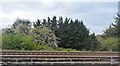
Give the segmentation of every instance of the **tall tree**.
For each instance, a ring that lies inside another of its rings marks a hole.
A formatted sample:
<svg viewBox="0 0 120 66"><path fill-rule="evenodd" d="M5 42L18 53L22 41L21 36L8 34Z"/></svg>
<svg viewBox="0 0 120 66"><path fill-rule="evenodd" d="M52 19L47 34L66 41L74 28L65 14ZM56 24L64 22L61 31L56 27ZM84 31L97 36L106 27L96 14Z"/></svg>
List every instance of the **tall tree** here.
<svg viewBox="0 0 120 66"><path fill-rule="evenodd" d="M51 20L49 16L47 19L47 26L50 27L51 25Z"/></svg>
<svg viewBox="0 0 120 66"><path fill-rule="evenodd" d="M117 14L117 17L115 19L115 24L112 24L113 27L115 31L115 35L120 38L120 14Z"/></svg>
<svg viewBox="0 0 120 66"><path fill-rule="evenodd" d="M115 39L117 38L117 42L114 43L110 42L110 44L116 44L117 43L117 46L120 47L120 14L117 14L117 17L115 17L115 22L111 24L109 28L105 30L103 36L107 38L105 39L106 41L104 41L105 43L109 43L109 40L111 40L111 39L109 39L109 38L115 38ZM120 49L117 49L118 51L120 51ZM108 40L108 42L106 42ZM110 37L108 38L108 37ZM114 41L113 42L114 42ZM109 46L108 46L109 47Z"/></svg>
<svg viewBox="0 0 120 66"><path fill-rule="evenodd" d="M71 20L67 18L66 18L62 24L61 22L61 26L59 21L59 24L60 28L59 26L58 31L61 32L57 34L60 34L58 36L60 39L60 43L58 45L59 47L70 48L77 49L78 50L82 50L84 48L84 44L87 42L84 42L87 38L89 36L89 32L85 25L84 25L82 21L78 21L78 20L73 21L71 18Z"/></svg>
<svg viewBox="0 0 120 66"><path fill-rule="evenodd" d="M51 21L51 29L54 31L56 31L57 27L57 20L56 16L54 16Z"/></svg>
<svg viewBox="0 0 120 66"><path fill-rule="evenodd" d="M47 26L47 22L46 19L43 19L42 25Z"/></svg>
<svg viewBox="0 0 120 66"><path fill-rule="evenodd" d="M36 22L33 22L33 26L36 27L41 26L41 22L38 18Z"/></svg>
<svg viewBox="0 0 120 66"><path fill-rule="evenodd" d="M91 49L93 51L97 50L99 47L99 42L98 42L96 37L95 34L96 33L94 33L90 35L90 39Z"/></svg>
<svg viewBox="0 0 120 66"><path fill-rule="evenodd" d="M115 22L111 24L109 28L104 31L104 35L108 37L120 37L120 15L118 13L116 19L115 17Z"/></svg>

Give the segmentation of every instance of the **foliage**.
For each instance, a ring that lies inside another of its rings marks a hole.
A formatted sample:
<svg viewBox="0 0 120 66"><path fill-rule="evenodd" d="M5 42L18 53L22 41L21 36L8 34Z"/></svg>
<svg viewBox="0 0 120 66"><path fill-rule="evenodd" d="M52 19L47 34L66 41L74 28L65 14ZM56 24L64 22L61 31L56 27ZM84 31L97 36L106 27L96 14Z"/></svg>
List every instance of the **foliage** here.
<svg viewBox="0 0 120 66"><path fill-rule="evenodd" d="M110 27L104 31L104 35L107 37L119 37L120 39L120 15L118 13L116 19L115 17L115 22L111 24L113 25L110 25Z"/></svg>
<svg viewBox="0 0 120 66"><path fill-rule="evenodd" d="M67 49L63 48L59 51L78 51L76 49L66 48Z"/></svg>
<svg viewBox="0 0 120 66"><path fill-rule="evenodd" d="M83 50L81 49L84 48L84 44L86 44L85 41L89 35L89 31L87 29L84 25L83 22L81 22L77 20L76 19L74 23L72 19L70 22L70 20L66 18L64 22L63 21L62 25L58 25L62 27L58 28L57 32L60 32L56 34L59 36L56 36L60 38L60 42L59 45L58 43L59 47L70 48L79 50Z"/></svg>
<svg viewBox="0 0 120 66"><path fill-rule="evenodd" d="M115 51L120 51L119 46L120 48L120 43L119 45L120 41L120 16L118 13L116 19L115 17L115 22L111 24L109 28L108 28L104 31L103 38L104 40L102 42L102 47L104 50Z"/></svg>
<svg viewBox="0 0 120 66"><path fill-rule="evenodd" d="M31 33L36 34L36 37L38 37L34 40L38 41L38 43L42 41L45 42L44 40L46 39L41 40L40 38L41 36L39 35L47 36L49 35L44 35L48 32L44 31L40 32L41 30L41 26L44 27L42 26L50 28L53 32L51 33L55 33L52 35L56 34L55 35L53 39L55 41L52 41L58 45L58 47L66 48L70 48L78 50L83 50L83 49L87 50L91 50L92 47L87 48L85 47L92 46L90 43L94 43L94 46L96 47L95 45L97 45L97 41L96 38L90 38L91 36L89 35L89 31L85 25L84 25L82 21L77 20L77 18L74 22L72 19L67 18L66 17L64 21L62 17L59 17L58 21L56 16L52 16L54 17L51 19L48 17L47 21L46 19L42 19L44 20L42 21L38 19L36 22L35 21L33 25L35 30L33 31L36 31ZM39 43L42 44L46 44L44 43ZM55 47L55 44L51 44L54 45ZM56 41L55 39L56 36ZM48 43L50 43L49 41ZM42 33L44 34L41 34ZM38 38L40 39L37 39Z"/></svg>
<svg viewBox="0 0 120 66"><path fill-rule="evenodd" d="M83 50L87 50L88 52L88 50L95 51L99 50L100 43L97 39L95 35L95 33L92 34L91 33L86 41L85 48L87 48Z"/></svg>
<svg viewBox="0 0 120 66"><path fill-rule="evenodd" d="M118 43L118 38L112 37L108 37L110 38L107 38L103 40L102 41L102 45L101 45L104 50L107 51L118 51L119 50Z"/></svg>
<svg viewBox="0 0 120 66"><path fill-rule="evenodd" d="M59 48L55 48L51 47L46 44L47 45L39 45L38 43L38 45L32 42L32 37L30 36L16 35L3 35L2 39L3 41L3 48L2 46L3 49L14 50L34 50L47 51L73 51L73 49L67 49ZM75 50L74 49L74 51L75 51Z"/></svg>
<svg viewBox="0 0 120 66"><path fill-rule="evenodd" d="M14 35L6 34L2 36L2 43L3 49L10 49L23 50L33 50L35 48L35 44L33 44L32 39L30 36L22 35Z"/></svg>
<svg viewBox="0 0 120 66"><path fill-rule="evenodd" d="M58 47L57 44L56 38L57 38L52 30L51 30L47 27L43 26L39 26L32 29L32 31L31 36L32 34L33 40L33 41L37 43L37 44L44 45L46 44L52 47Z"/></svg>
<svg viewBox="0 0 120 66"><path fill-rule="evenodd" d="M8 28L4 29L4 31L3 32L7 34L11 34L10 33L15 35L16 34L23 34L28 35L30 32L31 26L31 22L28 20L17 19L14 23L13 25Z"/></svg>
<svg viewBox="0 0 120 66"><path fill-rule="evenodd" d="M36 49L36 50L45 51L55 51L56 49L47 45L35 45L37 46Z"/></svg>
<svg viewBox="0 0 120 66"><path fill-rule="evenodd" d="M0 27L0 51L2 48L2 29Z"/></svg>
<svg viewBox="0 0 120 66"><path fill-rule="evenodd" d="M37 19L37 21L32 23L28 20L25 20L17 19L13 25L8 28L4 29L3 34L3 48L8 49L13 49L34 50L46 50L46 48L50 50L53 50L57 48L67 48L64 50L71 51L72 49L79 50L96 50L98 45L95 34L89 34L89 29L84 25L83 21L80 21L77 19L73 21L72 19L68 18L63 19L63 17L59 17L58 21L56 16L52 16L54 17L52 19L48 17L49 18L41 20ZM61 50L59 49L58 49L56 50ZM66 49L69 48L71 49Z"/></svg>

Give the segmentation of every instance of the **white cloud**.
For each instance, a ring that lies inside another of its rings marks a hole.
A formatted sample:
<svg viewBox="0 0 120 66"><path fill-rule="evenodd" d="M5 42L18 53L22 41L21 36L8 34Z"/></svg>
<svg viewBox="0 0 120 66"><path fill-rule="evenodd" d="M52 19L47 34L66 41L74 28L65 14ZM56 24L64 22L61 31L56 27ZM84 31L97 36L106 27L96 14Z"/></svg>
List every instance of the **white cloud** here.
<svg viewBox="0 0 120 66"><path fill-rule="evenodd" d="M69 17L74 18L81 20L83 20L84 24L88 25L87 26L90 30L90 32L96 32L96 34L101 34L103 31L104 30L109 27L109 26L113 21L114 23L114 17L116 16L117 10L117 6L115 7L116 6L112 7L110 7L103 5L98 5L97 3L95 7L95 5L91 8L88 9L90 10L80 13L82 12L75 13L68 15Z"/></svg>
<svg viewBox="0 0 120 66"><path fill-rule="evenodd" d="M52 6L55 2L57 0L40 0L41 3L48 6Z"/></svg>
<svg viewBox="0 0 120 66"><path fill-rule="evenodd" d="M18 4L10 2L10 4L8 1L7 5L5 2L4 6L2 5L0 5L0 26L2 27L6 27L6 26L11 24L17 19L15 18L20 18L29 19L31 21L36 21L36 19L48 18L46 17L50 16L51 17L55 15L56 16L61 16L76 19L83 20L88 27L89 29L90 27L91 32L101 33L103 30L104 29L111 23L114 16L115 13L116 15L116 9L117 7L113 5L111 5L115 7L109 7L109 3L106 7L105 4L93 3L94 4L87 2L89 3L83 3L85 4L80 3L70 2L63 2L57 3L53 0L54 3L52 3L52 1L48 2L47 0L46 0L40 3L40 1L37 3L31 3L27 2L27 4L25 3L20 3ZM8 9L10 10L5 10ZM101 23L96 23L99 22ZM34 0L36 1L38 0ZM105 22L107 23L104 23ZM100 27L102 28L99 28Z"/></svg>
<svg viewBox="0 0 120 66"><path fill-rule="evenodd" d="M27 19L31 21L37 21L35 20L40 19L47 18L49 15L49 17L56 16L64 16L64 12L61 10L57 9L57 10L49 12L46 12L45 14L44 10L42 11L36 11L38 10L34 11L28 11L30 12L22 10L18 10L12 11L12 12L8 14L4 12L0 11L0 25L1 27L5 27L12 24L17 18L26 19ZM62 14L62 12L63 12L63 13Z"/></svg>
<svg viewBox="0 0 120 66"><path fill-rule="evenodd" d="M44 17L45 14L44 14L37 12L29 12L18 10L12 12L9 14L5 14L7 13L0 12L0 26L5 27L8 25L13 23L17 18L28 19L32 21L35 21L35 18L36 20L39 16L43 16L40 18ZM38 13L39 13L39 14L38 15Z"/></svg>

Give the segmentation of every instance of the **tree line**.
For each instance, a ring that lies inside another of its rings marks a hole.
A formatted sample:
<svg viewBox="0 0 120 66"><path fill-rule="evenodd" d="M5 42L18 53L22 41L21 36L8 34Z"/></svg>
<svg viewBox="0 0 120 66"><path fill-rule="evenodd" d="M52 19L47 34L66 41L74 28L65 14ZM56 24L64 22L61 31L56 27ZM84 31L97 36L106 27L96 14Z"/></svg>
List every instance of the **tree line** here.
<svg viewBox="0 0 120 66"><path fill-rule="evenodd" d="M3 31L3 49L15 49L22 50L20 49L29 50L43 50L45 48L69 48L77 50L94 51L98 50L107 51L118 51L118 43L117 38L119 37L120 31L120 15L117 15L119 16L115 18L115 23L111 24L109 28L104 31L103 35L100 35L100 38L97 38L97 36L95 36L95 33L90 33L90 31L84 23L84 22L77 19L74 20L66 17L66 18L53 16L52 18L48 17L47 19L38 19L34 22L32 22L28 20L22 19L18 19L8 28L4 28ZM101 37L101 41L100 39ZM114 41L111 41L112 40Z"/></svg>
<svg viewBox="0 0 120 66"><path fill-rule="evenodd" d="M25 42L21 41L20 44L18 44L21 39L15 40L19 42L17 43L11 40L13 42L9 43L7 42L9 41L6 41L7 38L11 38L9 37L11 36L14 38L18 38L17 37L13 37L13 36L22 36L26 41L28 41L26 40L31 41L30 43L29 42L25 44L28 44L32 43L32 42L37 45L47 45L54 48L60 47L63 48L69 48L79 50L94 50L98 48L98 44L99 45L94 33L92 34L90 34L89 30L83 23L83 21L79 21L78 19L75 20L68 18L63 19L63 17L59 17L58 21L56 16L53 16L53 18L48 17L47 19L41 19L43 20L38 19L34 22L30 22L29 20L21 19L17 19L14 23L13 25L8 28L3 29L3 36L5 40L4 39L3 42L3 48L5 49L9 48L7 49L14 49L12 48L6 47L9 46L11 44L15 44L12 46L16 46L13 48L22 47L19 49L23 49L23 47ZM24 48L24 49L28 49L29 48ZM29 37L25 37L25 36L29 36ZM27 39L29 38L29 40Z"/></svg>

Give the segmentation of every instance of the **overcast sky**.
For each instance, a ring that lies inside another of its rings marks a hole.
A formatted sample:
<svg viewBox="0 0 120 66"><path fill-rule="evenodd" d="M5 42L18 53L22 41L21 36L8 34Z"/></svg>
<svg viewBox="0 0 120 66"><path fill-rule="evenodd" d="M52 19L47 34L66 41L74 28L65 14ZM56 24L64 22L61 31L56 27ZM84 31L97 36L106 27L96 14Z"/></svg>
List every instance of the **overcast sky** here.
<svg viewBox="0 0 120 66"><path fill-rule="evenodd" d="M84 0L86 1L81 0L81 1L76 0L68 1L69 0L61 1L57 0L59 1L54 0L50 1L46 0L22 0L18 1L12 0L11 1L1 0L0 7L0 27L5 27L9 25L13 24L16 19L19 18L27 19L31 21L36 21L36 19L40 19L54 16L54 15L59 17L60 16L66 17L74 19L78 19L83 21L85 25L89 28L91 33L94 32L97 34L101 34L105 28L106 29L113 21L114 23L114 19L118 11L118 5L117 1L113 0L109 1L105 0L95 1L90 1Z"/></svg>

